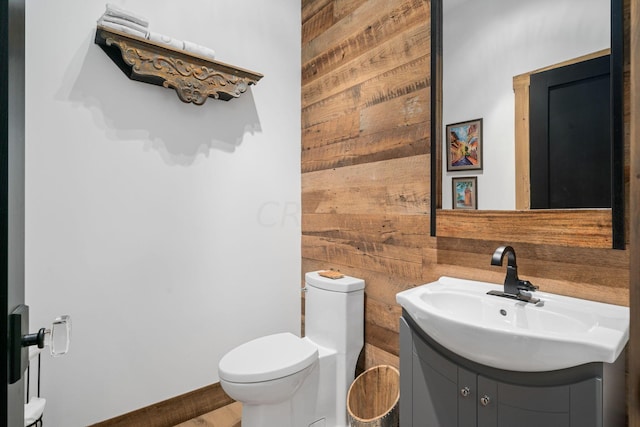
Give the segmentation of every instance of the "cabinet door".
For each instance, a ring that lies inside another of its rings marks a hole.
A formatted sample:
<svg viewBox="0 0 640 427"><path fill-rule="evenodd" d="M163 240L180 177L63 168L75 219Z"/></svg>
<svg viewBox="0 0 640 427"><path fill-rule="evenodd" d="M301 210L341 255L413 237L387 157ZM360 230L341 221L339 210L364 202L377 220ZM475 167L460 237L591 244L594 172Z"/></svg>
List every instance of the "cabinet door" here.
<svg viewBox="0 0 640 427"><path fill-rule="evenodd" d="M457 404L458 395L457 372L456 366L445 360L426 360L414 354L413 361L413 369L414 373L413 386L413 427L449 427L458 425L457 416L458 411ZM437 362L444 362L443 364Z"/></svg>
<svg viewBox="0 0 640 427"><path fill-rule="evenodd" d="M497 382L478 375L477 382L477 393L476 400L478 407L477 413L478 427L494 427L498 425L497 417L498 409ZM519 423L512 425L521 427Z"/></svg>
<svg viewBox="0 0 640 427"><path fill-rule="evenodd" d="M548 387L520 386L494 381L479 375L478 380L478 427L485 427L538 427L543 426L548 427L601 426L601 403L598 403L599 389L601 389L601 382L597 377L578 384Z"/></svg>
<svg viewBox="0 0 640 427"><path fill-rule="evenodd" d="M477 424L477 404L478 400L477 383L477 376L474 372L468 371L462 368L458 368L458 427L475 427Z"/></svg>
<svg viewBox="0 0 640 427"><path fill-rule="evenodd" d="M400 415L400 422L403 427L457 427L458 371L457 366L441 356L415 335L404 319L400 318L400 370L401 374Z"/></svg>

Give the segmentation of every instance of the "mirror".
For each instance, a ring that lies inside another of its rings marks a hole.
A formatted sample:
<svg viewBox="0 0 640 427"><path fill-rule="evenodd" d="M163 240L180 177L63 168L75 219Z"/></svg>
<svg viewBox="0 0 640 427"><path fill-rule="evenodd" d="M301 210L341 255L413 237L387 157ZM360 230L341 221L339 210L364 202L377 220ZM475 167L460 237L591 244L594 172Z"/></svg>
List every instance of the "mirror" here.
<svg viewBox="0 0 640 427"><path fill-rule="evenodd" d="M532 2L501 0L482 2L471 0L432 0L432 95L432 165L431 169L432 201L432 235L436 234L436 210L452 208L452 181L464 182L463 177L477 178L477 207L481 210L515 210L515 107L513 81L515 76L611 47L612 116L611 125L613 166L612 205L613 247L624 247L624 219L622 155L622 0L552 0L540 0ZM482 169L448 170L447 154L444 150L447 125L481 119Z"/></svg>

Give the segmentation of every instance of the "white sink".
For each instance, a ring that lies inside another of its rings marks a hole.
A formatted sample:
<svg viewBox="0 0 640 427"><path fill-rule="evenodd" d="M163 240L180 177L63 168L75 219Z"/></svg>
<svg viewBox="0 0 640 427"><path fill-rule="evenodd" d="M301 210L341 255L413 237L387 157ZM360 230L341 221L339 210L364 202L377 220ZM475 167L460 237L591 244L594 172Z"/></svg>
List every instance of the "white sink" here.
<svg viewBox="0 0 640 427"><path fill-rule="evenodd" d="M629 308L537 291L532 294L541 301L534 304L486 294L491 290L503 290L503 286L489 283L445 277L441 277L438 281L398 293L395 298L422 330L442 346L459 355L475 362L501 369L516 371L548 371L562 369L592 362L615 362L628 340L629 322Z"/></svg>

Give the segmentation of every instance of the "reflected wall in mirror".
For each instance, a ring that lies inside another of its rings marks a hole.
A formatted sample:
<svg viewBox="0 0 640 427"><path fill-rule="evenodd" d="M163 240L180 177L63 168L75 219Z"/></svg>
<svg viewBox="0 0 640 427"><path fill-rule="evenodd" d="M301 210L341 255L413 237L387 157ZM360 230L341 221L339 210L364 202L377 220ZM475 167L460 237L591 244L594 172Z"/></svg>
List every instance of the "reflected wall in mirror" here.
<svg viewBox="0 0 640 427"><path fill-rule="evenodd" d="M431 235L458 237L455 230L449 230L437 217L440 213L447 224L451 224L447 212L452 212L451 181L462 172L447 172L445 149L445 128L447 124L478 118L483 118L484 168L474 174L478 177L478 190L483 196L474 217L484 212L507 212L515 210L515 100L513 86L514 76L610 47L611 59L611 127L609 131L612 136L612 207L596 214L607 215L607 226L615 248L623 249L625 244L623 105L623 73L624 49L623 0L539 0L531 2L500 0L481 2L470 0L431 0L431 136L432 140L431 173ZM446 46L452 46L458 51L449 60ZM451 25L443 18L443 11L457 20ZM457 75L466 79L456 81L452 79ZM472 211L464 212L471 221ZM570 27L570 20L578 24ZM562 212L555 211L559 218Z"/></svg>
<svg viewBox="0 0 640 427"><path fill-rule="evenodd" d="M540 0L527 2L508 0L481 1L473 0L443 0L443 104L442 109L443 125L483 117L484 154L485 160L483 171L477 173L478 185L484 196L479 202L478 209L515 210L515 101L512 77L610 47L610 0ZM452 209L451 186L452 178L460 174L443 168L442 209Z"/></svg>

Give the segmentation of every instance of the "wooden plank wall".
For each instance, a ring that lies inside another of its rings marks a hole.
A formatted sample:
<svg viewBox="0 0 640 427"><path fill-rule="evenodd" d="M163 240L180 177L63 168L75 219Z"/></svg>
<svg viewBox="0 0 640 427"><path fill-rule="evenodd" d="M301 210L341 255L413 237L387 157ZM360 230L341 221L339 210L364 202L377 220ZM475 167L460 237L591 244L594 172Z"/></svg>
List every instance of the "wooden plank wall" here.
<svg viewBox="0 0 640 427"><path fill-rule="evenodd" d="M423 281L424 256L435 260L435 242L429 238L429 86L429 2L422 0L302 0L302 271L331 268L366 280L366 366L382 363L397 365L399 307L394 303L396 293Z"/></svg>
<svg viewBox="0 0 640 427"><path fill-rule="evenodd" d="M430 181L430 140L429 136L430 82L430 2L423 0L302 0L302 272L331 268L366 280L365 349L361 362L362 369L382 363L398 364L398 319L402 311L394 300L397 292L434 280L443 275L502 282L505 269L490 266L491 254L503 241L461 239L454 237L429 237ZM627 305L629 294L628 251L566 247L524 242L515 244L521 275L547 291Z"/></svg>

